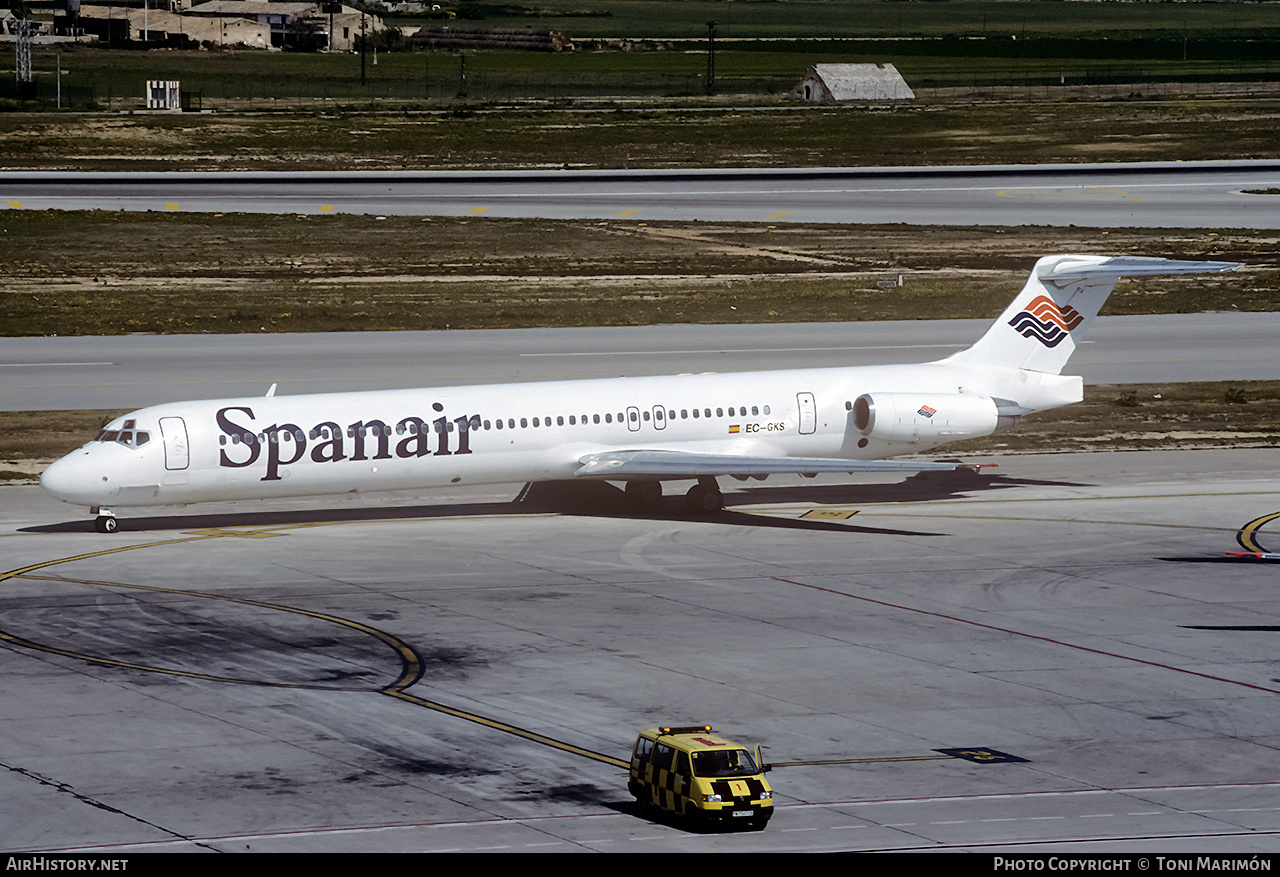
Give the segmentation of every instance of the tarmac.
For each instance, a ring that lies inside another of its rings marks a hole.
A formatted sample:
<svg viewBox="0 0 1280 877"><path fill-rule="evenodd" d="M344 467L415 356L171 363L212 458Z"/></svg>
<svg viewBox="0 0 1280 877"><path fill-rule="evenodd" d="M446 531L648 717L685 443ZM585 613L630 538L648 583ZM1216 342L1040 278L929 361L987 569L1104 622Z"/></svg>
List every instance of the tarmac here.
<svg viewBox="0 0 1280 877"><path fill-rule="evenodd" d="M1280 841L1280 679L1274 651L1280 624L1280 564L1228 555L1246 547L1280 551L1280 456L1275 448L1008 456L978 473L725 482L727 510L707 520L687 516L679 492L642 514L606 485L514 485L377 497L241 503L135 512L115 535L94 534L88 515L25 486L0 488L0 817L6 852L293 851L719 852L885 850L1273 852ZM639 729L694 722L766 752L778 813L764 832L699 833L636 806L626 791L625 762Z"/></svg>

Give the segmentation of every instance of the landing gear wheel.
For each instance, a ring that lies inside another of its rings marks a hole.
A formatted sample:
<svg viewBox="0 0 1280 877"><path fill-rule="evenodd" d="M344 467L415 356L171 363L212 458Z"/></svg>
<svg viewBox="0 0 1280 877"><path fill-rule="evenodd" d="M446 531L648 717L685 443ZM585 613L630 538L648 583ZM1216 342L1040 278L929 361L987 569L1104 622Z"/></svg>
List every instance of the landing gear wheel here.
<svg viewBox="0 0 1280 877"><path fill-rule="evenodd" d="M102 515L96 518L94 525L96 531L102 533L113 533L117 531L118 527L118 521L114 516Z"/></svg>
<svg viewBox="0 0 1280 877"><path fill-rule="evenodd" d="M628 500L638 505L647 505L658 501L662 495L662 486L660 481L627 481L625 487L625 492Z"/></svg>
<svg viewBox="0 0 1280 877"><path fill-rule="evenodd" d="M723 509L723 496L716 485L699 483L688 491L685 498L687 509L696 514L713 514Z"/></svg>

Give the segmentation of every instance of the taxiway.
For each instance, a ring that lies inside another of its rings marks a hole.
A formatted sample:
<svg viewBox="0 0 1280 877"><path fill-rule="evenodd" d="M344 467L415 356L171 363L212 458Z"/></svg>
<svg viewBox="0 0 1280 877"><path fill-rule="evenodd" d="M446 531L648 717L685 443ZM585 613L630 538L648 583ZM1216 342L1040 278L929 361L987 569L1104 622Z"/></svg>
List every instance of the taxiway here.
<svg viewBox="0 0 1280 877"><path fill-rule="evenodd" d="M1275 228L1280 217L1276 196L1261 194L1280 184L1280 164L1270 161L1212 161L986 166L857 168L341 172L0 173L0 209L131 210L328 214L342 212L393 215L628 219L632 220L839 223L899 223L933 225L1026 225L1173 228Z"/></svg>
<svg viewBox="0 0 1280 877"><path fill-rule="evenodd" d="M607 489L479 488L394 497L368 508L349 498L242 504L134 515L126 532L101 537L73 510L24 487L4 488L0 511L0 813L7 851L293 850L728 851L773 850L1274 851L1279 836L1276 635L1280 628L1275 565L1227 558L1242 530L1280 547L1278 452L1262 450L1008 456L982 475L780 479L726 493L729 509L710 521L685 518L678 497L642 516L618 507ZM620 765L637 730L668 722L708 722L731 737L765 744L779 811L765 833L695 834L635 809Z"/></svg>
<svg viewBox="0 0 1280 877"><path fill-rule="evenodd" d="M181 400L263 395L273 383L281 394L432 387L589 377L909 363L938 360L973 343L989 328L991 320L919 320L836 323L748 325L676 325L639 327L302 334L13 338L0 347L0 410L131 408ZM1090 384L1280 379L1280 314L1251 312L1099 317L1068 369Z"/></svg>

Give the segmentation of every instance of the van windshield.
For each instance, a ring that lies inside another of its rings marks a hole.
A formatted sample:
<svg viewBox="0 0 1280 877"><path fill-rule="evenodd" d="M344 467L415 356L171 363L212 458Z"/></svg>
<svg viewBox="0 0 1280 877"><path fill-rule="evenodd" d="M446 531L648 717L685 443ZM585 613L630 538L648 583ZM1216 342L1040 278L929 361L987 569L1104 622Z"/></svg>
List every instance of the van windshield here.
<svg viewBox="0 0 1280 877"><path fill-rule="evenodd" d="M701 751L693 753L693 769L696 776L707 778L752 776L759 772L750 754L745 749L731 749L729 750L719 750Z"/></svg>

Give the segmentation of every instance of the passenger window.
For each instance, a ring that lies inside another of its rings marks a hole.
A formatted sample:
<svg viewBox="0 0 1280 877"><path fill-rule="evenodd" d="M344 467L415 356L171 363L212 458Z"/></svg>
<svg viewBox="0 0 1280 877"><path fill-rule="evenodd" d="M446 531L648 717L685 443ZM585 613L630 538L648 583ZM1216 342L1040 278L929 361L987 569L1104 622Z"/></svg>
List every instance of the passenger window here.
<svg viewBox="0 0 1280 877"><path fill-rule="evenodd" d="M675 749L665 744L657 744L653 757L653 763L657 769L671 769Z"/></svg>

